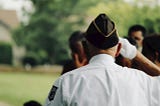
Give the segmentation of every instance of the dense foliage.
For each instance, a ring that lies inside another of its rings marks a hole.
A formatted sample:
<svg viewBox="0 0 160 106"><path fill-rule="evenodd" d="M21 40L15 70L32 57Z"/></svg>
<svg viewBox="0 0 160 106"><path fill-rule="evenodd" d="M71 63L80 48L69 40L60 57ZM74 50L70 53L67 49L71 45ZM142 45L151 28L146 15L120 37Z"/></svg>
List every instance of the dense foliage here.
<svg viewBox="0 0 160 106"><path fill-rule="evenodd" d="M40 0L42 1L35 0L31 0L33 4L34 8L34 12L29 15L30 19L28 24L22 24L14 33L14 38L18 45L24 45L27 51L27 56L34 53L35 58L38 58L38 62L39 64L48 62L52 64L55 63L60 63L65 59L69 58L68 38L73 31L80 30L85 30L91 20L95 18L98 14L103 12L109 15L115 22L117 26L120 36L126 36L129 27L134 24L139 24L144 25L147 29L149 33L156 32L160 32L160 7L156 5L151 7L147 5L142 6L138 6L135 4L131 4L123 2L123 0L116 0L112 1L104 0L99 1L97 0L67 0L66 2L63 0Z"/></svg>
<svg viewBox="0 0 160 106"><path fill-rule="evenodd" d="M11 44L3 42L0 42L0 64L7 64L11 65L12 63L12 59L13 57L12 52L12 48Z"/></svg>
<svg viewBox="0 0 160 106"><path fill-rule="evenodd" d="M50 63L59 63L63 60L67 59L69 57L68 52L68 38L73 31L76 30L80 29L84 23L85 12L81 12L84 10L90 5L94 4L95 2L96 1L92 0L87 4L86 5L85 0L69 0L65 3L64 0L45 0L39 1L35 0L31 0L33 4L35 11L30 15L30 19L28 24L22 24L19 29L18 29L14 32L14 36L13 36L18 45L24 45L28 52L34 52L40 58L42 57ZM43 61L45 60L41 59L39 59ZM42 63L44 62L39 62Z"/></svg>
<svg viewBox="0 0 160 106"><path fill-rule="evenodd" d="M160 31L160 6L156 5L153 6L148 4L148 5L139 6L136 4L131 4L127 3L120 1L122 2L118 2L100 3L96 5L96 6L89 9L88 14L90 14L95 17L95 16L101 12L103 12L109 15L116 24L117 26L118 31L121 37L122 36L127 36L128 28L133 25L135 24L139 24L145 26L149 34L152 33L159 33Z"/></svg>

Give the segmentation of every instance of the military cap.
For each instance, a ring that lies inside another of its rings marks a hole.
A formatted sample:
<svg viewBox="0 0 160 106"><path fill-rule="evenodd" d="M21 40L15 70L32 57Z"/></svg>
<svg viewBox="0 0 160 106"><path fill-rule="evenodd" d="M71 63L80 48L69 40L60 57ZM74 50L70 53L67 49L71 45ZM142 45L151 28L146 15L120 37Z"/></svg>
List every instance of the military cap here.
<svg viewBox="0 0 160 106"><path fill-rule="evenodd" d="M91 44L100 49L107 49L116 45L118 42L119 41L117 32L115 26L114 22L110 20L108 16L104 14L101 14L99 15L92 21L87 30L86 33L85 38L86 36L86 38Z"/></svg>

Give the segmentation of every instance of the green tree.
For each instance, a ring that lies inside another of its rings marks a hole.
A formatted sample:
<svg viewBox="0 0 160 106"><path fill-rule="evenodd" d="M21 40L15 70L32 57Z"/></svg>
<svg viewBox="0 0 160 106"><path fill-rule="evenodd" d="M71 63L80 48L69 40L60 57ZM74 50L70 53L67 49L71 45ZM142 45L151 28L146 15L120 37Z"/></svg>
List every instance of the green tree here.
<svg viewBox="0 0 160 106"><path fill-rule="evenodd" d="M43 51L47 54L46 57L49 61L49 63L56 63L68 58L68 38L73 31L81 29L84 24L85 12L89 6L90 6L96 3L96 0L88 0L90 1L82 0L67 0L66 2L63 0L40 0L42 1L36 0L31 0L33 4L35 10L32 15L31 13L30 19L28 24L22 24L19 29L17 29L14 33L14 38L17 43L17 44L25 46L28 52L34 52L38 55L39 55L39 51Z"/></svg>
<svg viewBox="0 0 160 106"><path fill-rule="evenodd" d="M95 6L90 8L87 13L90 14L95 17L98 14L102 12L103 12L110 16L113 21L114 21L116 25L120 36L127 36L128 28L133 25L135 24L139 24L145 26L149 33L157 32L158 33L160 29L160 20L160 6L156 6L156 5L153 7L148 6L150 5L139 6L135 3L133 4L127 3L123 1L116 2L112 1L105 3L99 3Z"/></svg>

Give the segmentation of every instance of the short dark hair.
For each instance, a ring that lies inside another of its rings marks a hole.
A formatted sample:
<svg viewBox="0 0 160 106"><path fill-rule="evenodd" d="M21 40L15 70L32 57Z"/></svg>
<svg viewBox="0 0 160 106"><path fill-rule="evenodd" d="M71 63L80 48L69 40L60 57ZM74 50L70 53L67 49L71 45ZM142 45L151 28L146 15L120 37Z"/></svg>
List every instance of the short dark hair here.
<svg viewBox="0 0 160 106"><path fill-rule="evenodd" d="M76 45L78 42L81 42L85 40L85 36L84 38L85 34L85 33L80 31L76 31L72 33L69 39L69 46L72 51L76 53L78 52Z"/></svg>
<svg viewBox="0 0 160 106"><path fill-rule="evenodd" d="M142 54L147 57L151 57L153 58L152 62L153 61L156 59L156 55L155 52L158 52L159 55L158 60L160 63L160 41L159 43L160 39L160 34L158 34L154 33L156 34L152 34L149 36L144 38L143 43L143 45Z"/></svg>
<svg viewBox="0 0 160 106"><path fill-rule="evenodd" d="M144 26L136 24L136 25L131 26L128 31L128 36L130 36L132 32L139 31L141 31L144 38L146 35L146 28Z"/></svg>
<svg viewBox="0 0 160 106"><path fill-rule="evenodd" d="M42 106L40 103L34 100L31 100L26 102L22 105L25 106Z"/></svg>

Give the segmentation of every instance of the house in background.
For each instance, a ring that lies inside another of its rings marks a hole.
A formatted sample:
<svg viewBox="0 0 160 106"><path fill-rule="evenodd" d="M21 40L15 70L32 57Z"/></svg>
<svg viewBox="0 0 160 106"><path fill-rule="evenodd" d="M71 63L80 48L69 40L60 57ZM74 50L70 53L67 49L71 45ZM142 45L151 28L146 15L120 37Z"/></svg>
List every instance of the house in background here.
<svg viewBox="0 0 160 106"><path fill-rule="evenodd" d="M13 56L13 65L20 65L21 63L20 61L22 57L23 57L25 53L25 49L22 47L18 47L12 37L12 30L18 27L20 22L19 21L15 10L0 10L0 42L7 42L12 44Z"/></svg>

